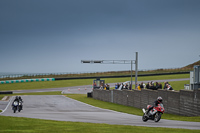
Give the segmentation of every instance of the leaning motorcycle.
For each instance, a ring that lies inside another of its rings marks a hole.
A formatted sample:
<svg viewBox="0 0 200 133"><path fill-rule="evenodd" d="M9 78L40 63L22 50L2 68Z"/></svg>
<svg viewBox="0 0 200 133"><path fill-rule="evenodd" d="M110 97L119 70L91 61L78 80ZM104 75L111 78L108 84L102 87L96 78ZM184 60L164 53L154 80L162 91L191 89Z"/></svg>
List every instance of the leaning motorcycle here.
<svg viewBox="0 0 200 133"><path fill-rule="evenodd" d="M149 120L155 120L153 121L158 122L161 118L161 117L165 110L164 111L164 107L163 104L159 103L161 104L158 104L158 106L152 108L154 109L150 110L148 114L147 113L147 117L145 114L147 111L151 106L152 105L147 105L147 110L146 110L143 108L142 110L144 114L143 113L142 120L145 122Z"/></svg>
<svg viewBox="0 0 200 133"><path fill-rule="evenodd" d="M12 108L14 113L17 111L19 103L18 101L14 101L12 106L14 106Z"/></svg>

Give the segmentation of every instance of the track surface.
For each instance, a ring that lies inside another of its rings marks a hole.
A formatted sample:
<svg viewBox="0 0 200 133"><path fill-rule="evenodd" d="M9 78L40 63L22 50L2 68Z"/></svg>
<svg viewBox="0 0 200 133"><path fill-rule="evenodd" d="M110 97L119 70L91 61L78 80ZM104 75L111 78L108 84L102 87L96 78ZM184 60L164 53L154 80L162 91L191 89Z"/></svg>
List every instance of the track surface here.
<svg viewBox="0 0 200 133"><path fill-rule="evenodd" d="M14 113L13 112L11 108L11 103L10 101L6 109L2 111L1 115L8 116L22 117L35 118L52 120L65 121L81 122L98 123L105 123L109 124L126 125L140 126L155 127L177 128L190 129L199 129L200 131L200 122L189 122L177 121L167 120L161 119L160 122L156 123L153 121L142 122L141 116L132 115L124 113L117 112L105 109L98 108L66 97L61 95L29 95L27 96L21 96L24 101L24 108L25 109L20 112ZM11 102L14 98L14 97L10 99Z"/></svg>

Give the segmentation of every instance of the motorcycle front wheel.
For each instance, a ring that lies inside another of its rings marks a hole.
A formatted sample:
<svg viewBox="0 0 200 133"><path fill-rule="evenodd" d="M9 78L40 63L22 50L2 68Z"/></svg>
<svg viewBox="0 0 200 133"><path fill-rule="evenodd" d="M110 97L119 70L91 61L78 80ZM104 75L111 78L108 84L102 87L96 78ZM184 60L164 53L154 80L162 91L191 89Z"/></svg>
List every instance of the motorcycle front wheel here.
<svg viewBox="0 0 200 133"><path fill-rule="evenodd" d="M143 114L142 119L145 123L148 119L146 115L145 117L145 114Z"/></svg>
<svg viewBox="0 0 200 133"><path fill-rule="evenodd" d="M16 113L16 109L14 107L13 112L14 113Z"/></svg>
<svg viewBox="0 0 200 133"><path fill-rule="evenodd" d="M155 122L159 122L161 118L162 113L157 112L155 115L154 120Z"/></svg>

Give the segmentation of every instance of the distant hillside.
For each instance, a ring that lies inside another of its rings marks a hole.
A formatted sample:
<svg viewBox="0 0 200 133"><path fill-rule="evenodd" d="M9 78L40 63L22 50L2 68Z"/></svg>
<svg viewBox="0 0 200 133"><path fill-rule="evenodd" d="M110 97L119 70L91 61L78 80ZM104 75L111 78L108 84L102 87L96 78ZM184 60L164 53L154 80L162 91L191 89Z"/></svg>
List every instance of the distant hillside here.
<svg viewBox="0 0 200 133"><path fill-rule="evenodd" d="M193 69L194 65L200 65L200 60L196 62L195 62L184 67L182 68L185 69Z"/></svg>

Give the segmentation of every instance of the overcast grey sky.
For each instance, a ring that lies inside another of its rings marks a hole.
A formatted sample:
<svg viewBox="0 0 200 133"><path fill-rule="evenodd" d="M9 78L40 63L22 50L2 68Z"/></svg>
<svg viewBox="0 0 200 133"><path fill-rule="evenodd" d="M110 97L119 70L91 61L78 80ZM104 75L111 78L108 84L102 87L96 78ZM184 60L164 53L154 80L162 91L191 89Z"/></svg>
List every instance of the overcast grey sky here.
<svg viewBox="0 0 200 133"><path fill-rule="evenodd" d="M200 0L0 0L0 58L1 56L0 72L82 72L107 71L130 70L130 65L86 64L81 64L81 60L135 60L135 52L138 52L139 62L139 69L146 69L167 68L182 67L197 61L200 59Z"/></svg>

